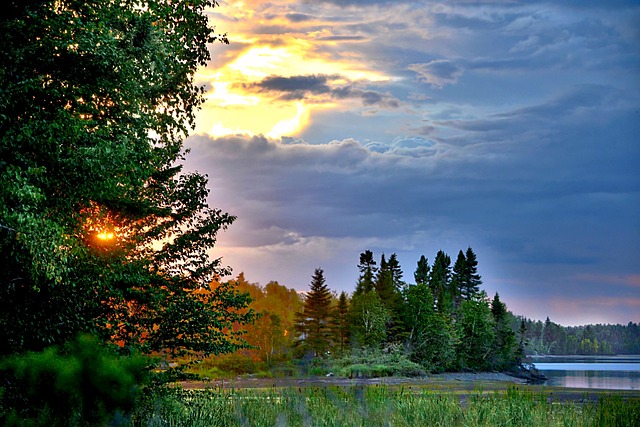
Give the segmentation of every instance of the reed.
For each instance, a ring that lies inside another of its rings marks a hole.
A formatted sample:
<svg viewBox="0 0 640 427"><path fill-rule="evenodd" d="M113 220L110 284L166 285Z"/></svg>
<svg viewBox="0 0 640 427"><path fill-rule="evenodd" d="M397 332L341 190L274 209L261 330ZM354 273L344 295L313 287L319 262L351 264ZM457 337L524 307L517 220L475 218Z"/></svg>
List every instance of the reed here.
<svg viewBox="0 0 640 427"><path fill-rule="evenodd" d="M133 424L143 426L320 426L372 426L515 426L560 426L564 427L603 426L640 426L640 401L616 396L603 396L597 402L581 401L554 402L547 394L515 387L510 388L505 392L482 393L481 389L466 395L381 386L353 386L349 387L313 387L305 388L228 390L224 389L192 390L172 389L148 402L135 416Z"/></svg>

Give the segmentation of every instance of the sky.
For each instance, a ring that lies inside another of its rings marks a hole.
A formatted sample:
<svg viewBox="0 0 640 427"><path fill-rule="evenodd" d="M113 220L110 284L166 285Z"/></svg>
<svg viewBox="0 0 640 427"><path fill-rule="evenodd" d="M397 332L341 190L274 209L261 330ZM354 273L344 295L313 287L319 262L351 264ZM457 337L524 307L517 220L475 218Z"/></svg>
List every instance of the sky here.
<svg viewBox="0 0 640 427"><path fill-rule="evenodd" d="M265 285L271 280L300 291L307 290L315 268L322 268L331 290L353 292L357 281L359 254L370 249L376 259L396 253L408 283L412 283L417 261L424 254L431 264L438 250L444 250L455 261L458 251L471 247L477 255L484 288L491 297L497 292L512 312L534 319L549 319L564 325L640 322L640 1L485 1L227 0L207 13L217 32L228 34L230 45L212 44L210 63L197 72L194 82L205 87L205 100L186 145L190 150L185 167L209 175L210 205L237 216L236 222L220 235L212 254L254 283Z"/></svg>

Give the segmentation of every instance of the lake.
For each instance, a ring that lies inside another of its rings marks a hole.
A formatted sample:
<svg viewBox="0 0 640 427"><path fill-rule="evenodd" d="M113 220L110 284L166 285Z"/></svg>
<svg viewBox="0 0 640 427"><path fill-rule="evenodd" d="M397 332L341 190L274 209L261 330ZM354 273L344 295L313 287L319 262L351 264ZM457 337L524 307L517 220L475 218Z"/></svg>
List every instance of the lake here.
<svg viewBox="0 0 640 427"><path fill-rule="evenodd" d="M547 385L564 387L621 390L640 390L640 356L636 355L628 356L531 356L532 362L549 380L544 383Z"/></svg>

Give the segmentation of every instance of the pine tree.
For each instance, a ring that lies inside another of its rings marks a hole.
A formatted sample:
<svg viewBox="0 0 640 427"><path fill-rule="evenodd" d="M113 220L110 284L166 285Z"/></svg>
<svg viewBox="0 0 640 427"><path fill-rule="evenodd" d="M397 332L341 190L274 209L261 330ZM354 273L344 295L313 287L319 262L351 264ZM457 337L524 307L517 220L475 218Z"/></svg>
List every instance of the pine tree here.
<svg viewBox="0 0 640 427"><path fill-rule="evenodd" d="M391 305L393 305L394 295L395 293L392 273L390 269L390 266L387 262L384 254L381 254L380 266L378 270L374 287L380 298L387 308Z"/></svg>
<svg viewBox="0 0 640 427"><path fill-rule="evenodd" d="M429 279L430 267L427 258L422 254L417 264L417 267L414 273L415 284L429 284Z"/></svg>
<svg viewBox="0 0 640 427"><path fill-rule="evenodd" d="M382 254L375 286L375 290L378 294L383 304L388 311L391 317L388 327L388 336L394 340L400 340L403 331L402 308L403 302L402 300L401 289L403 285L402 278L402 271L395 253L390 256L389 261L386 261L384 253Z"/></svg>
<svg viewBox="0 0 640 427"><path fill-rule="evenodd" d="M305 351L309 352L315 357L324 357L333 346L332 313L331 305L332 296L325 282L324 273L322 269L318 268L314 272L310 286L310 290L306 295L302 312L297 314L295 328L299 335L299 344Z"/></svg>
<svg viewBox="0 0 640 427"><path fill-rule="evenodd" d="M453 299L453 293L451 290L451 270L450 266L451 260L449 256L441 250L439 250L435 258L431 273L429 286L434 297L435 303L437 308L440 313L449 313L452 311Z"/></svg>
<svg viewBox="0 0 640 427"><path fill-rule="evenodd" d="M468 299L465 294L467 278L468 267L467 260L462 250L460 250L453 268L452 279L452 287L455 291L454 306L458 307L462 299Z"/></svg>
<svg viewBox="0 0 640 427"><path fill-rule="evenodd" d="M360 254L358 268L360 272L360 276L357 283L354 295L359 295L374 290L374 281L376 270L376 263L374 260L372 251L368 250Z"/></svg>
<svg viewBox="0 0 640 427"><path fill-rule="evenodd" d="M393 285L394 289L399 292L404 286L404 283L402 279L403 273L401 267L397 258L397 254L393 253L390 257L388 261L388 270L390 271Z"/></svg>
<svg viewBox="0 0 640 427"><path fill-rule="evenodd" d="M472 249L470 247L466 250L466 254L461 251L459 251L453 270L453 275L452 279L458 295L461 300L470 300L480 292L480 286L482 283L481 277L477 272L477 264L478 264L476 256Z"/></svg>
<svg viewBox="0 0 640 427"><path fill-rule="evenodd" d="M480 292L480 286L482 283L481 277L477 271L477 264L478 266L477 258L471 247L468 247L466 254L466 267L464 288L461 290L463 299L471 299Z"/></svg>
<svg viewBox="0 0 640 427"><path fill-rule="evenodd" d="M350 341L349 309L350 307L349 300L347 295L344 291L340 293L337 304L334 311L333 318L333 325L335 337L334 341L335 341L337 349L341 354L348 350Z"/></svg>
<svg viewBox="0 0 640 427"><path fill-rule="evenodd" d="M493 350L492 367L495 369L505 369L512 366L516 363L517 357L516 336L510 325L510 316L505 304L500 300L498 292L496 293L491 303L491 312L495 325Z"/></svg>

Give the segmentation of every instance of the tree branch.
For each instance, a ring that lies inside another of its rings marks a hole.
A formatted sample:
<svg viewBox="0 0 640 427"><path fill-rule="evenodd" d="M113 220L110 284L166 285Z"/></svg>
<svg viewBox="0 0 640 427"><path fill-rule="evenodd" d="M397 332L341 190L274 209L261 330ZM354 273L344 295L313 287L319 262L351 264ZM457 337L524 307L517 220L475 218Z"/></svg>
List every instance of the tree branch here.
<svg viewBox="0 0 640 427"><path fill-rule="evenodd" d="M13 232L15 233L19 232L17 230L8 226L6 226L2 224L0 224L0 228L2 228Z"/></svg>

